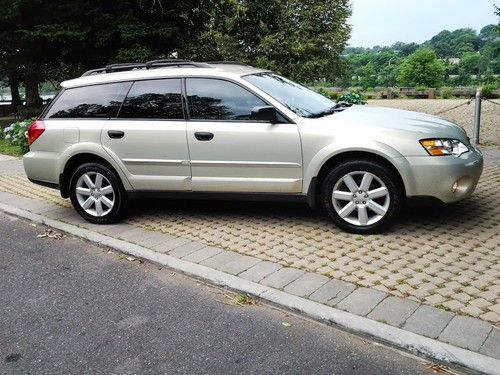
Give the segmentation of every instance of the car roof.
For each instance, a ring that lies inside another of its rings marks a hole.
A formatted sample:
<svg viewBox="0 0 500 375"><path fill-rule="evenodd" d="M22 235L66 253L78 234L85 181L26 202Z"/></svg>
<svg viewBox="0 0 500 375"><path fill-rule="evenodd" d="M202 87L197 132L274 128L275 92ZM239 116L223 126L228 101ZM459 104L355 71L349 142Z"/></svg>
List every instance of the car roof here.
<svg viewBox="0 0 500 375"><path fill-rule="evenodd" d="M208 63L203 67L184 66L178 67L179 66L156 67L153 69L142 69L105 73L105 72L83 76L75 79L65 81L60 84L64 88L68 88L116 82L139 80L184 77L201 77L238 78L245 75L260 73L269 71L242 64L230 63L216 63L212 64Z"/></svg>

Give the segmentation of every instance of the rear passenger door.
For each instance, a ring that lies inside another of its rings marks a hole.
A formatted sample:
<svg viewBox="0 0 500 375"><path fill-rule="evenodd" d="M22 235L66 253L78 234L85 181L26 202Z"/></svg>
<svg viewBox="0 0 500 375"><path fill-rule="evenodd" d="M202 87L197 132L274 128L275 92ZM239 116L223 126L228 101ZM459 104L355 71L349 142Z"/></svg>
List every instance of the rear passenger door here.
<svg viewBox="0 0 500 375"><path fill-rule="evenodd" d="M126 170L130 182L135 190L190 190L190 174L188 147L186 137L186 123L184 119L181 95L181 79L168 79L143 80L134 82L128 93L116 119L111 119L104 128L101 137L102 144L113 157L119 160Z"/></svg>

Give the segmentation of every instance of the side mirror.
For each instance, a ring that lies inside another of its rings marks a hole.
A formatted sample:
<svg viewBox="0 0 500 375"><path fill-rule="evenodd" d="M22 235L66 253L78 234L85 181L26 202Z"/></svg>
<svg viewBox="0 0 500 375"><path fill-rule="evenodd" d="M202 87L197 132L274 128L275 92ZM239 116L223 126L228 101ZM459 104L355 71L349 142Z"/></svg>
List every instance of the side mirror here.
<svg viewBox="0 0 500 375"><path fill-rule="evenodd" d="M273 123L277 123L277 113L276 109L272 106L262 106L258 107L253 108L251 113L251 117L253 120L262 121Z"/></svg>

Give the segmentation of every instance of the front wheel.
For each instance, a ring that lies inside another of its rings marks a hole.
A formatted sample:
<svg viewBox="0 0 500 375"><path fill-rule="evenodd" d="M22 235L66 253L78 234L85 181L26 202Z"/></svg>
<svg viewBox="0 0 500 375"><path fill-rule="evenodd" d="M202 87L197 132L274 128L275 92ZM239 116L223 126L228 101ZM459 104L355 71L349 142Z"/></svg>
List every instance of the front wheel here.
<svg viewBox="0 0 500 375"><path fill-rule="evenodd" d="M70 195L71 201L76 211L86 220L95 224L108 224L116 222L120 220L125 210L127 201L126 193L118 177L115 173L106 166L98 163L85 163L78 167L74 172L70 181Z"/></svg>
<svg viewBox="0 0 500 375"><path fill-rule="evenodd" d="M338 227L349 232L362 234L377 233L388 227L398 215L402 207L404 196L403 189L398 185L398 180L394 173L383 164L368 160L352 160L339 165L330 171L323 183L321 196L322 206Z"/></svg>

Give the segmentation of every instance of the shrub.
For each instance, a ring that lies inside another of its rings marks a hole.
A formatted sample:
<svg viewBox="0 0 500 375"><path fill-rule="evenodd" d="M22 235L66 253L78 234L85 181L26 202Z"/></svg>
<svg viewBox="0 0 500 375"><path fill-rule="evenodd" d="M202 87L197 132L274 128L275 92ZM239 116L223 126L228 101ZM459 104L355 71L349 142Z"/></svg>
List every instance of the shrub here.
<svg viewBox="0 0 500 375"><path fill-rule="evenodd" d="M352 104L362 105L366 104L367 101L365 96L358 92L348 92L339 97L338 100L340 102Z"/></svg>
<svg viewBox="0 0 500 375"><path fill-rule="evenodd" d="M497 86L498 85L492 84L485 84L481 89L481 96L484 98L492 98L493 96L493 91L496 90Z"/></svg>
<svg viewBox="0 0 500 375"><path fill-rule="evenodd" d="M324 89L325 88L318 88L316 91L322 95L332 100L337 101L338 97L339 99L339 94L336 92Z"/></svg>
<svg viewBox="0 0 500 375"><path fill-rule="evenodd" d="M27 137L27 131L29 127L36 118L31 118L20 121L18 121L5 128L3 131L3 137L7 140L12 144L20 147L23 153L28 152L29 150L28 142Z"/></svg>
<svg viewBox="0 0 500 375"><path fill-rule="evenodd" d="M453 89L452 87L443 87L441 90L441 95L443 99L448 99L452 97Z"/></svg>

